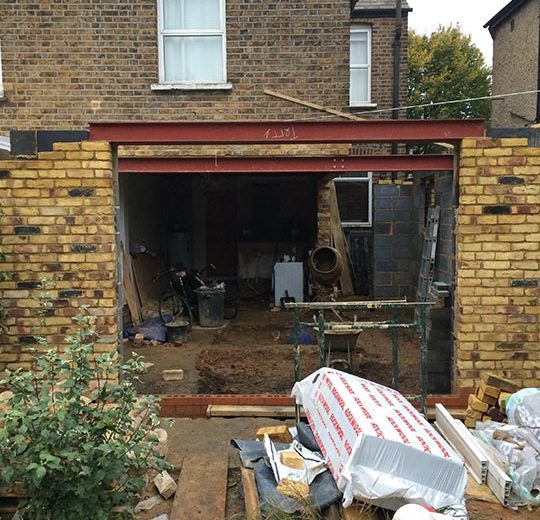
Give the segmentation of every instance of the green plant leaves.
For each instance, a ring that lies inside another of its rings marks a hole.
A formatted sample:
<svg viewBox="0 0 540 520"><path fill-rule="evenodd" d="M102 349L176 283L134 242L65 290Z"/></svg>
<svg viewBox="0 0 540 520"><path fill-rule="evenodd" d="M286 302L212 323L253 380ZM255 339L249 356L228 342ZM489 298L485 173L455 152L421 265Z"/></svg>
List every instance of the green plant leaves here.
<svg viewBox="0 0 540 520"><path fill-rule="evenodd" d="M155 449L156 440L148 433L158 423L156 399L139 399L133 383L128 377L120 383L115 380L119 367L115 354L96 354L92 345L96 337L91 315L80 315L77 320L80 329L70 338L63 354L56 349L50 349L38 358L35 372L15 371L6 373L4 384L13 394L7 410L0 415L0 476L4 483L19 482L28 498L21 506L23 517L39 520L86 520L91 510L93 519L127 518L144 484L143 476L151 468L161 469L168 466ZM141 369L141 360L128 360L124 374L128 375ZM149 420L140 423L133 420L145 410ZM112 512L115 506L122 506L122 515Z"/></svg>

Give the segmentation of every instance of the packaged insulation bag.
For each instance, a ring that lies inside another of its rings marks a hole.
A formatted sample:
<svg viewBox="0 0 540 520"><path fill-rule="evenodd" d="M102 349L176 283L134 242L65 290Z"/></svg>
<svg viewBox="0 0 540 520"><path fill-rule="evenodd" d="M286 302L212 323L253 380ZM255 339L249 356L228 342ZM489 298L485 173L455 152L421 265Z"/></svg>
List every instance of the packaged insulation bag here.
<svg viewBox="0 0 540 520"><path fill-rule="evenodd" d="M348 507L355 498L374 505L394 510L408 503L430 506L436 509L463 503L467 479L467 474L463 462L447 443L398 391L334 369L322 368L294 386L292 394L302 406L329 468L344 496L343 507Z"/></svg>

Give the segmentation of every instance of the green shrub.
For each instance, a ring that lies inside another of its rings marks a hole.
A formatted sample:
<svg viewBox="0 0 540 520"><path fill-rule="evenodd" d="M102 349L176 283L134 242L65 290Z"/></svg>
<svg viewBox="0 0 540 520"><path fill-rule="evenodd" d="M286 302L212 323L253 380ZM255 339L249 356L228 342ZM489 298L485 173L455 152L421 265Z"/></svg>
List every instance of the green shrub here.
<svg viewBox="0 0 540 520"><path fill-rule="evenodd" d="M124 379L119 383L116 378L119 366L116 353L97 354L94 349L95 333L92 318L86 314L77 317L78 331L68 339L68 345L63 353L51 349L37 358L33 371L9 371L0 383L13 393L7 410L0 414L0 479L4 485L18 484L27 498L20 505L20 515L26 520L67 520L128 518L133 516L133 506L145 484L144 476L150 468L161 470L167 465L156 451L157 438L149 433L158 424L156 400L152 397L138 399L133 383L144 369L140 357L132 357L122 368Z"/></svg>

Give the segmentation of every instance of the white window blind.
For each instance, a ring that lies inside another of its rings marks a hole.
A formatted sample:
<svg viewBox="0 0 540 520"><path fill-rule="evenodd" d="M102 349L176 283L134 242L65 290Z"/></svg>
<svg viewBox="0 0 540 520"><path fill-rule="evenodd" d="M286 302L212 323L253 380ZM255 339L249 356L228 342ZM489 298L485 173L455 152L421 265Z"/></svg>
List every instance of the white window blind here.
<svg viewBox="0 0 540 520"><path fill-rule="evenodd" d="M352 26L350 34L350 106L359 106L371 103L371 28L366 26Z"/></svg>
<svg viewBox="0 0 540 520"><path fill-rule="evenodd" d="M158 0L159 21L160 83L218 83L226 81L226 45L225 22L225 0Z"/></svg>

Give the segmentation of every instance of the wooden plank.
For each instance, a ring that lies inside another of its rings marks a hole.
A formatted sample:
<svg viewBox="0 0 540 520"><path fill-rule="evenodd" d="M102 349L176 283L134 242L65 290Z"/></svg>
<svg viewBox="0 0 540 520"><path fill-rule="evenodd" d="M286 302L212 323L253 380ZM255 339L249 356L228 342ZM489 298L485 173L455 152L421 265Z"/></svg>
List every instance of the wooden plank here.
<svg viewBox="0 0 540 520"><path fill-rule="evenodd" d="M352 120L361 121L365 121L365 118L363 118L347 113L323 106L319 104L284 94L268 89L263 89L264 94L281 99L300 105L308 107L323 112L329 113L341 117Z"/></svg>
<svg viewBox="0 0 540 520"><path fill-rule="evenodd" d="M170 520L225 520L228 468L228 449L223 449L202 453L190 454L185 457L182 465L178 489L175 496L170 515Z"/></svg>
<svg viewBox="0 0 540 520"><path fill-rule="evenodd" d="M267 406L245 405L208 405L207 410L207 417L258 417L281 418L291 418L295 417L295 406Z"/></svg>
<svg viewBox="0 0 540 520"><path fill-rule="evenodd" d="M281 418L295 418L295 406L268 406L246 405L208 405L206 413L207 417L258 417ZM459 419L465 418L466 411L463 409L449 409L454 418ZM428 420L434 420L436 416L435 408L428 408L426 416ZM304 412L301 412L302 417L305 417Z"/></svg>
<svg viewBox="0 0 540 520"><path fill-rule="evenodd" d="M241 473L243 486L245 507L247 520L256 520L260 518L260 504L259 497L253 470L241 466Z"/></svg>
<svg viewBox="0 0 540 520"><path fill-rule="evenodd" d="M329 182L329 188L330 192L329 197L331 231L333 246L340 254L342 258L343 268L340 279L341 291L343 296L352 296L354 292L353 272L351 266L352 264L347 242L343 230L339 210L336 190L334 182Z"/></svg>
<svg viewBox="0 0 540 520"><path fill-rule="evenodd" d="M123 280L125 297L128 305L133 323L137 326L142 322L142 311L139 296L136 288L130 255L125 250L124 246L122 244L123 268Z"/></svg>

